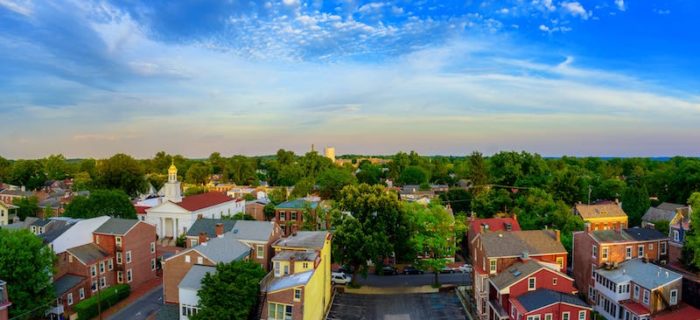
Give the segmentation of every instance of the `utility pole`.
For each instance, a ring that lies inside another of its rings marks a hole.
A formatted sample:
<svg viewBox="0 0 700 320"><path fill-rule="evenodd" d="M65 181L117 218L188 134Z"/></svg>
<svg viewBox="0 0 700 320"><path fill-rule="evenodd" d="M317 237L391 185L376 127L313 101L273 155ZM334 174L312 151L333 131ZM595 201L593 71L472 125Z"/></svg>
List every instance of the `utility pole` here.
<svg viewBox="0 0 700 320"><path fill-rule="evenodd" d="M590 205L591 197L592 187L589 183L588 190L588 205Z"/></svg>
<svg viewBox="0 0 700 320"><path fill-rule="evenodd" d="M99 320L102 320L101 305L101 295L100 281L98 276L97 289L97 298L98 316Z"/></svg>

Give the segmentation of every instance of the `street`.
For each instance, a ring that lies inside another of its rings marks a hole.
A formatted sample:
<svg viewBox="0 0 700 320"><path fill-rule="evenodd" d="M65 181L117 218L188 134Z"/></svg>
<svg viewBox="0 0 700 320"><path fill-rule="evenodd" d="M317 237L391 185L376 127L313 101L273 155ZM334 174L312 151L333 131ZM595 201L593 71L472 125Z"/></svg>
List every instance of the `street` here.
<svg viewBox="0 0 700 320"><path fill-rule="evenodd" d="M414 286L431 285L434 280L434 273L426 273L419 275L382 275L368 274L366 279L359 275L357 277L357 282L362 285L381 287L406 286ZM441 284L467 285L471 284L471 273L461 273L457 272L457 273L439 275L439 280Z"/></svg>
<svg viewBox="0 0 700 320"><path fill-rule="evenodd" d="M143 296L107 319L110 320L143 320L160 309L163 305L163 294L162 285L160 285L147 294Z"/></svg>

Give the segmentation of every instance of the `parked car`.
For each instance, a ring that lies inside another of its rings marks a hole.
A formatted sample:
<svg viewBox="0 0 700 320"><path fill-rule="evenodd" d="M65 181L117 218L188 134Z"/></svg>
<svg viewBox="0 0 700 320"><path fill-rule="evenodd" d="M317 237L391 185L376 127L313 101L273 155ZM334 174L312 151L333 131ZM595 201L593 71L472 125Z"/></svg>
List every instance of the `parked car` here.
<svg viewBox="0 0 700 320"><path fill-rule="evenodd" d="M403 268L403 273L407 275L412 274L424 274L424 270L420 270L412 266L407 266Z"/></svg>
<svg viewBox="0 0 700 320"><path fill-rule="evenodd" d="M455 273L455 270L447 266L446 266L439 271L441 273Z"/></svg>
<svg viewBox="0 0 700 320"><path fill-rule="evenodd" d="M334 284L339 284L344 285L349 283L352 281L352 277L344 273L340 272L332 272L332 276L331 281Z"/></svg>
<svg viewBox="0 0 700 320"><path fill-rule="evenodd" d="M389 266L389 265L382 267L381 274L386 275L396 275L398 274L398 270L393 266Z"/></svg>
<svg viewBox="0 0 700 320"><path fill-rule="evenodd" d="M336 270L333 272L343 273L347 275L352 274L352 269L351 267L347 265L342 265L344 266L341 266Z"/></svg>
<svg viewBox="0 0 700 320"><path fill-rule="evenodd" d="M462 273L471 273L473 270L472 266L468 264L464 264L464 265L458 267L456 270Z"/></svg>

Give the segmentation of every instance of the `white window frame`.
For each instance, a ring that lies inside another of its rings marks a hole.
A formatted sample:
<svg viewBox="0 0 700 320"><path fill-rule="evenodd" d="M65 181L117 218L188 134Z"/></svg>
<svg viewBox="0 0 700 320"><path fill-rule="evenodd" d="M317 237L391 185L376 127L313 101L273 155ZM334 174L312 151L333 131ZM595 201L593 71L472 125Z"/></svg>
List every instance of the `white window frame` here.
<svg viewBox="0 0 700 320"><path fill-rule="evenodd" d="M638 285L635 284L633 290L633 298L635 299L639 299L639 293L640 289Z"/></svg>
<svg viewBox="0 0 700 320"><path fill-rule="evenodd" d="M113 269L113 260L110 258L111 259L107 260L108 264L107 262L108 266L108 270L112 271Z"/></svg>
<svg viewBox="0 0 700 320"><path fill-rule="evenodd" d="M531 291L536 290L536 278L534 277L529 277L528 280L528 291Z"/></svg>
<svg viewBox="0 0 700 320"><path fill-rule="evenodd" d="M667 246L666 242L660 242L660 254L665 255L663 254L667 254Z"/></svg>
<svg viewBox="0 0 700 320"><path fill-rule="evenodd" d="M638 248L638 258L643 258L644 256L644 245L639 245Z"/></svg>
<svg viewBox="0 0 700 320"><path fill-rule="evenodd" d="M189 255L185 255L185 263L190 263L191 261L191 259Z"/></svg>
<svg viewBox="0 0 700 320"><path fill-rule="evenodd" d="M102 275L105 271L105 262L103 261L102 260L99 264L100 275L101 273Z"/></svg>
<svg viewBox="0 0 700 320"><path fill-rule="evenodd" d="M197 256L197 264L201 264L200 265L204 263L203 257L199 256L198 258Z"/></svg>
<svg viewBox="0 0 700 320"><path fill-rule="evenodd" d="M121 247L123 243L122 241L122 237L120 236L115 236L115 245Z"/></svg>
<svg viewBox="0 0 700 320"><path fill-rule="evenodd" d="M558 278L554 277L553 279L552 277L552 285L555 286L556 286L558 282Z"/></svg>
<svg viewBox="0 0 700 320"><path fill-rule="evenodd" d="M123 283L124 278L123 273L122 271L117 271L117 281L119 284Z"/></svg>
<svg viewBox="0 0 700 320"><path fill-rule="evenodd" d="M122 252L118 251L116 253L116 263L119 265L121 265L123 261L122 254Z"/></svg>
<svg viewBox="0 0 700 320"><path fill-rule="evenodd" d="M131 263L132 259L131 250L130 250L126 252L126 262L127 264Z"/></svg>
<svg viewBox="0 0 700 320"><path fill-rule="evenodd" d="M680 240L680 235L679 230L673 229L673 238L674 242L679 242Z"/></svg>
<svg viewBox="0 0 700 320"><path fill-rule="evenodd" d="M303 297L302 293L302 289L300 288L295 288L294 291L294 301L301 301L301 300ZM299 297L297 299L297 292Z"/></svg>
<svg viewBox="0 0 700 320"><path fill-rule="evenodd" d="M106 287L107 286L106 277L102 276L104 277L101 277L99 281L100 287L101 289Z"/></svg>
<svg viewBox="0 0 700 320"><path fill-rule="evenodd" d="M191 239L190 242L190 247L194 247L198 245L198 240L196 239Z"/></svg>
<svg viewBox="0 0 700 320"><path fill-rule="evenodd" d="M594 245L593 247L592 245L592 257L597 259L598 247Z"/></svg>
<svg viewBox="0 0 700 320"><path fill-rule="evenodd" d="M491 274L495 274L497 271L497 260L495 259L489 259L489 273Z"/></svg>
<svg viewBox="0 0 700 320"><path fill-rule="evenodd" d="M676 305L678 301L678 290L676 289L674 289L670 291L669 296L669 303L672 305Z"/></svg>
<svg viewBox="0 0 700 320"><path fill-rule="evenodd" d="M602 247L601 252L601 259L604 261L608 260L608 247Z"/></svg>
<svg viewBox="0 0 700 320"><path fill-rule="evenodd" d="M131 283L133 279L132 269L128 269L127 272L127 283Z"/></svg>
<svg viewBox="0 0 700 320"><path fill-rule="evenodd" d="M97 274L97 266L95 265L91 265L90 268L90 272L92 277L95 277Z"/></svg>
<svg viewBox="0 0 700 320"><path fill-rule="evenodd" d="M566 311L568 312L562 312L562 320L570 320L570 312Z"/></svg>
<svg viewBox="0 0 700 320"><path fill-rule="evenodd" d="M68 293L67 298L67 303L68 305L72 305L73 303L73 298L72 293Z"/></svg>
<svg viewBox="0 0 700 320"><path fill-rule="evenodd" d="M649 251L653 250L654 246L653 243L649 243L648 246L648 250L651 250Z"/></svg>
<svg viewBox="0 0 700 320"><path fill-rule="evenodd" d="M578 319L581 320L586 320L586 312L585 310L581 310L579 311L579 315Z"/></svg>
<svg viewBox="0 0 700 320"><path fill-rule="evenodd" d="M151 260L151 269L152 271L156 270L156 260L157 259L153 258Z"/></svg>
<svg viewBox="0 0 700 320"><path fill-rule="evenodd" d="M541 319L539 314L535 315L531 315L527 316L526 320L539 320Z"/></svg>
<svg viewBox="0 0 700 320"><path fill-rule="evenodd" d="M546 315L545 313L544 320L552 320L553 318L553 314L551 313L547 313Z"/></svg>
<svg viewBox="0 0 700 320"><path fill-rule="evenodd" d="M155 253L156 251L156 247L155 242L151 242L150 245L150 251L151 253Z"/></svg>
<svg viewBox="0 0 700 320"><path fill-rule="evenodd" d="M632 246L626 246L625 250L626 250L625 260L628 260L632 258Z"/></svg>
<svg viewBox="0 0 700 320"><path fill-rule="evenodd" d="M265 249L263 245L258 244L257 246L256 244L256 257L259 259L263 259L264 257L264 253Z"/></svg>
<svg viewBox="0 0 700 320"><path fill-rule="evenodd" d="M649 305L650 299L650 295L649 290L647 290L645 289L643 293L643 298L642 300L643 304L648 305Z"/></svg>
<svg viewBox="0 0 700 320"><path fill-rule="evenodd" d="M84 288L81 287L79 290L79 296L80 300L86 299L85 298L85 292Z"/></svg>
<svg viewBox="0 0 700 320"><path fill-rule="evenodd" d="M275 261L273 264L274 268L274 276L279 277L281 273L280 274L281 270L280 263L279 261Z"/></svg>

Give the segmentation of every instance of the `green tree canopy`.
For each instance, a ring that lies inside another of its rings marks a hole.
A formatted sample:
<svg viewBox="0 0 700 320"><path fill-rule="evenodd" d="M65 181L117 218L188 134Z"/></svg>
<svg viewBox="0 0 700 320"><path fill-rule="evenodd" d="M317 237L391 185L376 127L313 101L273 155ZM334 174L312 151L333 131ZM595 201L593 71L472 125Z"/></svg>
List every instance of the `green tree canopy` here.
<svg viewBox="0 0 700 320"><path fill-rule="evenodd" d="M130 196L135 196L139 193L145 191L146 187L144 171L140 163L130 156L123 154L116 154L110 158L99 162L97 167L98 175L96 182L97 187L103 189L120 189Z"/></svg>
<svg viewBox="0 0 700 320"><path fill-rule="evenodd" d="M122 190L95 190L90 193L89 197L79 196L75 197L65 208L64 216L76 218L90 218L102 216L108 216L129 219L136 219L137 217L135 209L131 202L129 197Z"/></svg>
<svg viewBox="0 0 700 320"><path fill-rule="evenodd" d="M401 172L398 182L403 185L419 185L428 182L429 176L428 172L424 168L417 166L409 166Z"/></svg>
<svg viewBox="0 0 700 320"><path fill-rule="evenodd" d="M200 162L197 162L190 166L186 173L186 181L193 184L205 184L209 177L210 172L210 168L205 164Z"/></svg>
<svg viewBox="0 0 700 320"><path fill-rule="evenodd" d="M190 318L194 320L213 320L217 319L248 320L258 301L260 283L266 273L257 263L250 261L235 261L228 263L219 263L216 267L216 273L207 273L202 280L202 286L198 293L200 309L198 313Z"/></svg>
<svg viewBox="0 0 700 320"><path fill-rule="evenodd" d="M28 217L35 217L39 211L38 198L34 196L30 196L32 197L16 198L13 200L13 204L19 208L16 210L18 218L23 221Z"/></svg>
<svg viewBox="0 0 700 320"><path fill-rule="evenodd" d="M357 180L355 177L350 171L339 168L330 168L325 170L318 176L317 181L322 198L337 199L340 195L341 190L346 186L357 184Z"/></svg>
<svg viewBox="0 0 700 320"><path fill-rule="evenodd" d="M43 318L45 312L55 300L52 282L53 266L55 256L51 249L43 244L42 240L25 229L14 231L0 228L0 273L2 280L6 281L9 296L13 305L9 309L11 318L26 319Z"/></svg>
<svg viewBox="0 0 700 320"><path fill-rule="evenodd" d="M35 190L43 186L46 180L47 180L43 165L38 160L18 160L13 164L9 182L12 184L24 186L29 190Z"/></svg>

